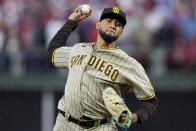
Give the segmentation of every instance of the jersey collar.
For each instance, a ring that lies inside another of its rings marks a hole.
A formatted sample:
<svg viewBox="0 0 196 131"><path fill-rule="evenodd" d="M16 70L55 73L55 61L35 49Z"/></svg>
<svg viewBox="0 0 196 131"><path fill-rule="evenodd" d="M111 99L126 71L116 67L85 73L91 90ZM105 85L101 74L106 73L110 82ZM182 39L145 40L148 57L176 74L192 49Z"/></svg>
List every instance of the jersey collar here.
<svg viewBox="0 0 196 131"><path fill-rule="evenodd" d="M108 50L120 49L119 48L117 45L116 47L110 48L99 47L97 48ZM95 48L96 47L96 43L94 42L89 43L91 44L92 48Z"/></svg>

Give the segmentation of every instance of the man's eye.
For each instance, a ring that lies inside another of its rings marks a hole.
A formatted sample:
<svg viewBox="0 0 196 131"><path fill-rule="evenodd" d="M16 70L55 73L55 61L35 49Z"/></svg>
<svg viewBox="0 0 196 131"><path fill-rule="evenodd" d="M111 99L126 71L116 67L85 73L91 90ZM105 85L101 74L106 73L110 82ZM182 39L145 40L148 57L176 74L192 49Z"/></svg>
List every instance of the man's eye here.
<svg viewBox="0 0 196 131"><path fill-rule="evenodd" d="M111 20L108 19L107 21L110 23L111 23Z"/></svg>
<svg viewBox="0 0 196 131"><path fill-rule="evenodd" d="M116 24L117 27L121 27L121 24L119 23Z"/></svg>

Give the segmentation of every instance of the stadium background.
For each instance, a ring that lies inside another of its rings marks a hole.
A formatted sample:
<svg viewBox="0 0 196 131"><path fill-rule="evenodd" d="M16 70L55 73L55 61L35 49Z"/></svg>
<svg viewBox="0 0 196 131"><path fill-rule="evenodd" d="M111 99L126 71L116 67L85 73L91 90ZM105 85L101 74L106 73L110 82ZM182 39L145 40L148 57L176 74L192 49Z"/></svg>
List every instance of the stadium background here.
<svg viewBox="0 0 196 131"><path fill-rule="evenodd" d="M73 32L68 41L68 45L72 45L81 41L95 41L97 33L94 24L99 18L101 12L104 7L113 6L119 6L127 12L127 24L125 28L124 35L118 42L118 45L131 56L138 60L144 67L151 80L159 99L158 111L147 121L142 125L133 125L130 129L130 131L188 131L196 131L195 123L196 119L196 106L195 102L196 98L196 1L192 0L70 0L0 0L0 96L0 131L51 131L54 123L57 112L57 103L63 93L64 86L66 82L67 71L62 70L58 70L48 65L45 59L45 54L46 48L51 38L66 20L68 16L78 4L88 3L92 6L93 12L92 16L80 23L79 28ZM133 94L129 93L126 100L132 111L136 110L138 104Z"/></svg>

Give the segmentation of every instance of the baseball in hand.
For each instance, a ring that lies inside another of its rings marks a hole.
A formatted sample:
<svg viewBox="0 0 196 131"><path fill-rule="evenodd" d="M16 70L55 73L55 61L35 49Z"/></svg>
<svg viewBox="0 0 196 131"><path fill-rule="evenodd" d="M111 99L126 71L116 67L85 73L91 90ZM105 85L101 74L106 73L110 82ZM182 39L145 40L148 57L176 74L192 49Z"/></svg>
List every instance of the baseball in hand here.
<svg viewBox="0 0 196 131"><path fill-rule="evenodd" d="M86 4L82 4L84 5L81 5L82 14L89 14L90 10L90 6Z"/></svg>

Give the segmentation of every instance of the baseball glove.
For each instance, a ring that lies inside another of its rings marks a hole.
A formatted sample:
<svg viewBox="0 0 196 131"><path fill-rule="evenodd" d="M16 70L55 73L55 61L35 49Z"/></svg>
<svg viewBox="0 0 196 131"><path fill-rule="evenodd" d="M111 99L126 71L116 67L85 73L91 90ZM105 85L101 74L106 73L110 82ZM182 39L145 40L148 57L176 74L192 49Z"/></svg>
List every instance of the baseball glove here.
<svg viewBox="0 0 196 131"><path fill-rule="evenodd" d="M131 112L126 105L124 101L116 92L112 87L108 87L103 90L103 97L102 95L104 102L104 103L107 109L111 114L114 120L115 120L119 127L124 128L129 128L131 124L131 120L132 114ZM124 119L123 122L120 118L122 114L122 113L126 113L125 121Z"/></svg>

